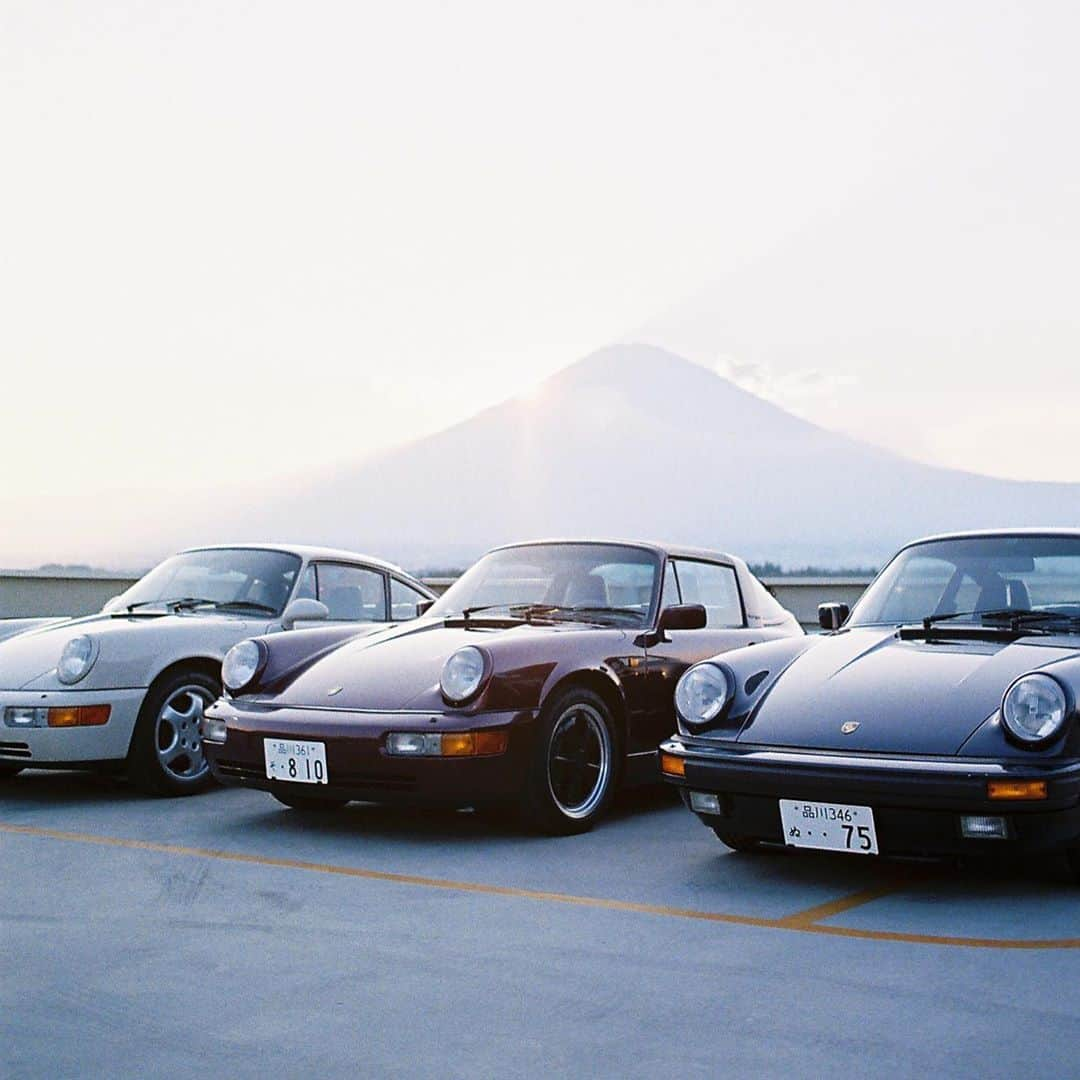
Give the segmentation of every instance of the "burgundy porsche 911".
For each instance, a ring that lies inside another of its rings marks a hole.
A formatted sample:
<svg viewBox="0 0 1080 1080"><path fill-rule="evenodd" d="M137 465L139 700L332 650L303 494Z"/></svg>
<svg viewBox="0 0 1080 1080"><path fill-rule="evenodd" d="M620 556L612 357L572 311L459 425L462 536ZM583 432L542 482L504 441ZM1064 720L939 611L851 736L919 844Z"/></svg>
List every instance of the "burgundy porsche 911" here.
<svg viewBox="0 0 1080 1080"><path fill-rule="evenodd" d="M729 649L803 633L795 618L778 604L738 557L641 543L564 541L517 544L488 552L414 622L358 639L346 628L328 627L251 639L232 648L222 668L228 694L206 712L203 727L204 750L218 781L263 789L297 810L332 810L351 800L428 802L452 805L513 804L532 826L557 835L586 831L603 814L619 784L658 779L657 744L674 731L673 690L687 666Z"/></svg>

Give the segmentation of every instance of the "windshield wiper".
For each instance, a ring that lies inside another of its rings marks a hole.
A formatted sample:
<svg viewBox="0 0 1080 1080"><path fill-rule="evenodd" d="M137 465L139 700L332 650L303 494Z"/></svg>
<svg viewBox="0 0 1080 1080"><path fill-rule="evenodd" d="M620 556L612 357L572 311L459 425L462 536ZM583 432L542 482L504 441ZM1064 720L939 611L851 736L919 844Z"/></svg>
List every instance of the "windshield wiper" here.
<svg viewBox="0 0 1080 1080"><path fill-rule="evenodd" d="M235 601L213 602L215 609L227 611L244 609L262 612L272 615L278 615L277 609L269 605L254 601L248 600L233 600Z"/></svg>
<svg viewBox="0 0 1080 1080"><path fill-rule="evenodd" d="M633 608L599 605L577 605L573 606L551 606L550 613L565 614L571 616L580 615L587 616L600 615L627 616L632 617L639 626L643 620L641 611Z"/></svg>
<svg viewBox="0 0 1080 1080"><path fill-rule="evenodd" d="M126 605L126 609L129 613L137 608L154 605L158 605L175 609L194 607L208 604L215 605L217 601L195 597L183 597L177 598L145 600Z"/></svg>
<svg viewBox="0 0 1080 1080"><path fill-rule="evenodd" d="M1023 609L1017 610L1002 609L980 613L984 620L1008 622L1015 631L1023 627L1043 628L1045 624L1062 624L1072 629L1080 629L1080 616L1061 612Z"/></svg>
<svg viewBox="0 0 1080 1080"><path fill-rule="evenodd" d="M474 614L495 609L504 609L511 613L512 617L529 621L532 616L546 614L557 609L555 605L519 603L495 603L468 607L462 610L461 615L466 621Z"/></svg>
<svg viewBox="0 0 1080 1080"><path fill-rule="evenodd" d="M982 627L989 623L989 628L1019 632L1021 628L1028 627L1036 629L1047 623L1062 623L1072 629L1080 629L1080 615L1072 615L1059 612L1024 609L985 609L930 615L923 618L922 625L924 631L929 633L936 623L959 619L980 617Z"/></svg>

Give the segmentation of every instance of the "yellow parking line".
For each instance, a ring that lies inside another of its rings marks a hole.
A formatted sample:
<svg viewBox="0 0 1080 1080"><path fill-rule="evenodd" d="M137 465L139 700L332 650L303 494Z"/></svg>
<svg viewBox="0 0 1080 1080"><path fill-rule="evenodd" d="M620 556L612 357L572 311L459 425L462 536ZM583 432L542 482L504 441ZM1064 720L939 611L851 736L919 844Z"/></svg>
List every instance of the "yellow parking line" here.
<svg viewBox="0 0 1080 1080"><path fill-rule="evenodd" d="M828 926L815 921L890 894L903 886L897 883L857 893L784 918L774 919L545 891L411 875L346 866L117 837L70 832L30 826L0 823L0 833L13 834L141 851L205 858L237 863L328 874L429 888L566 904L581 907L655 915L735 925L872 940L977 948L1010 949L1080 949L1080 938L1046 940L953 937Z"/></svg>
<svg viewBox="0 0 1080 1080"><path fill-rule="evenodd" d="M902 889L909 882L894 880L873 886L855 893L819 904L805 910L798 912L777 921L785 928L796 929L809 927L825 919L894 894Z"/></svg>

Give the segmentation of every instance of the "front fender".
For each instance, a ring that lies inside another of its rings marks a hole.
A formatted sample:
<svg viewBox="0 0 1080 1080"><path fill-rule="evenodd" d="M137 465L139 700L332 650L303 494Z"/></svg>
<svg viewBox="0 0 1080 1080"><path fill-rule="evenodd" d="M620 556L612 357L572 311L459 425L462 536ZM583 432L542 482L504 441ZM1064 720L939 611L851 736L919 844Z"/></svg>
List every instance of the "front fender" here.
<svg viewBox="0 0 1080 1080"><path fill-rule="evenodd" d="M95 690L148 687L161 672L179 663L196 658L220 663L227 651L240 640L265 631L268 624L239 620L214 621L197 617L147 623L134 620L113 620L70 624L14 638L2 644L4 653L16 646L26 646L26 673L20 688L37 691ZM56 664L66 640L82 632L97 640L98 658L85 678L70 686L61 683L56 675Z"/></svg>
<svg viewBox="0 0 1080 1080"><path fill-rule="evenodd" d="M301 674L317 662L348 642L386 629L386 624L359 625L354 623L321 626L263 635L252 638L267 652L267 660L256 684L247 689L243 695L279 693Z"/></svg>
<svg viewBox="0 0 1080 1080"><path fill-rule="evenodd" d="M786 637L733 650L706 661L725 668L733 677L734 687L732 701L717 720L703 729L685 730L681 718L678 725L684 734L715 733L730 738L736 737L791 664L823 639L819 634L797 637Z"/></svg>

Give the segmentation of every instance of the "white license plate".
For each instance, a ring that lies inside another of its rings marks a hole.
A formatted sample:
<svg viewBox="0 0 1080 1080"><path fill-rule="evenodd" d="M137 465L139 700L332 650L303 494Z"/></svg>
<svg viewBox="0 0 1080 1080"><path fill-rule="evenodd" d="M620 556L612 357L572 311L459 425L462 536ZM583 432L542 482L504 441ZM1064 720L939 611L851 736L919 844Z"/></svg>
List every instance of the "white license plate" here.
<svg viewBox="0 0 1080 1080"><path fill-rule="evenodd" d="M267 778L299 783L328 784L328 779L325 746L323 742L301 741L266 738L263 743Z"/></svg>
<svg viewBox="0 0 1080 1080"><path fill-rule="evenodd" d="M792 800L778 800L785 843L790 846L867 855L879 853L872 808L871 807Z"/></svg>

